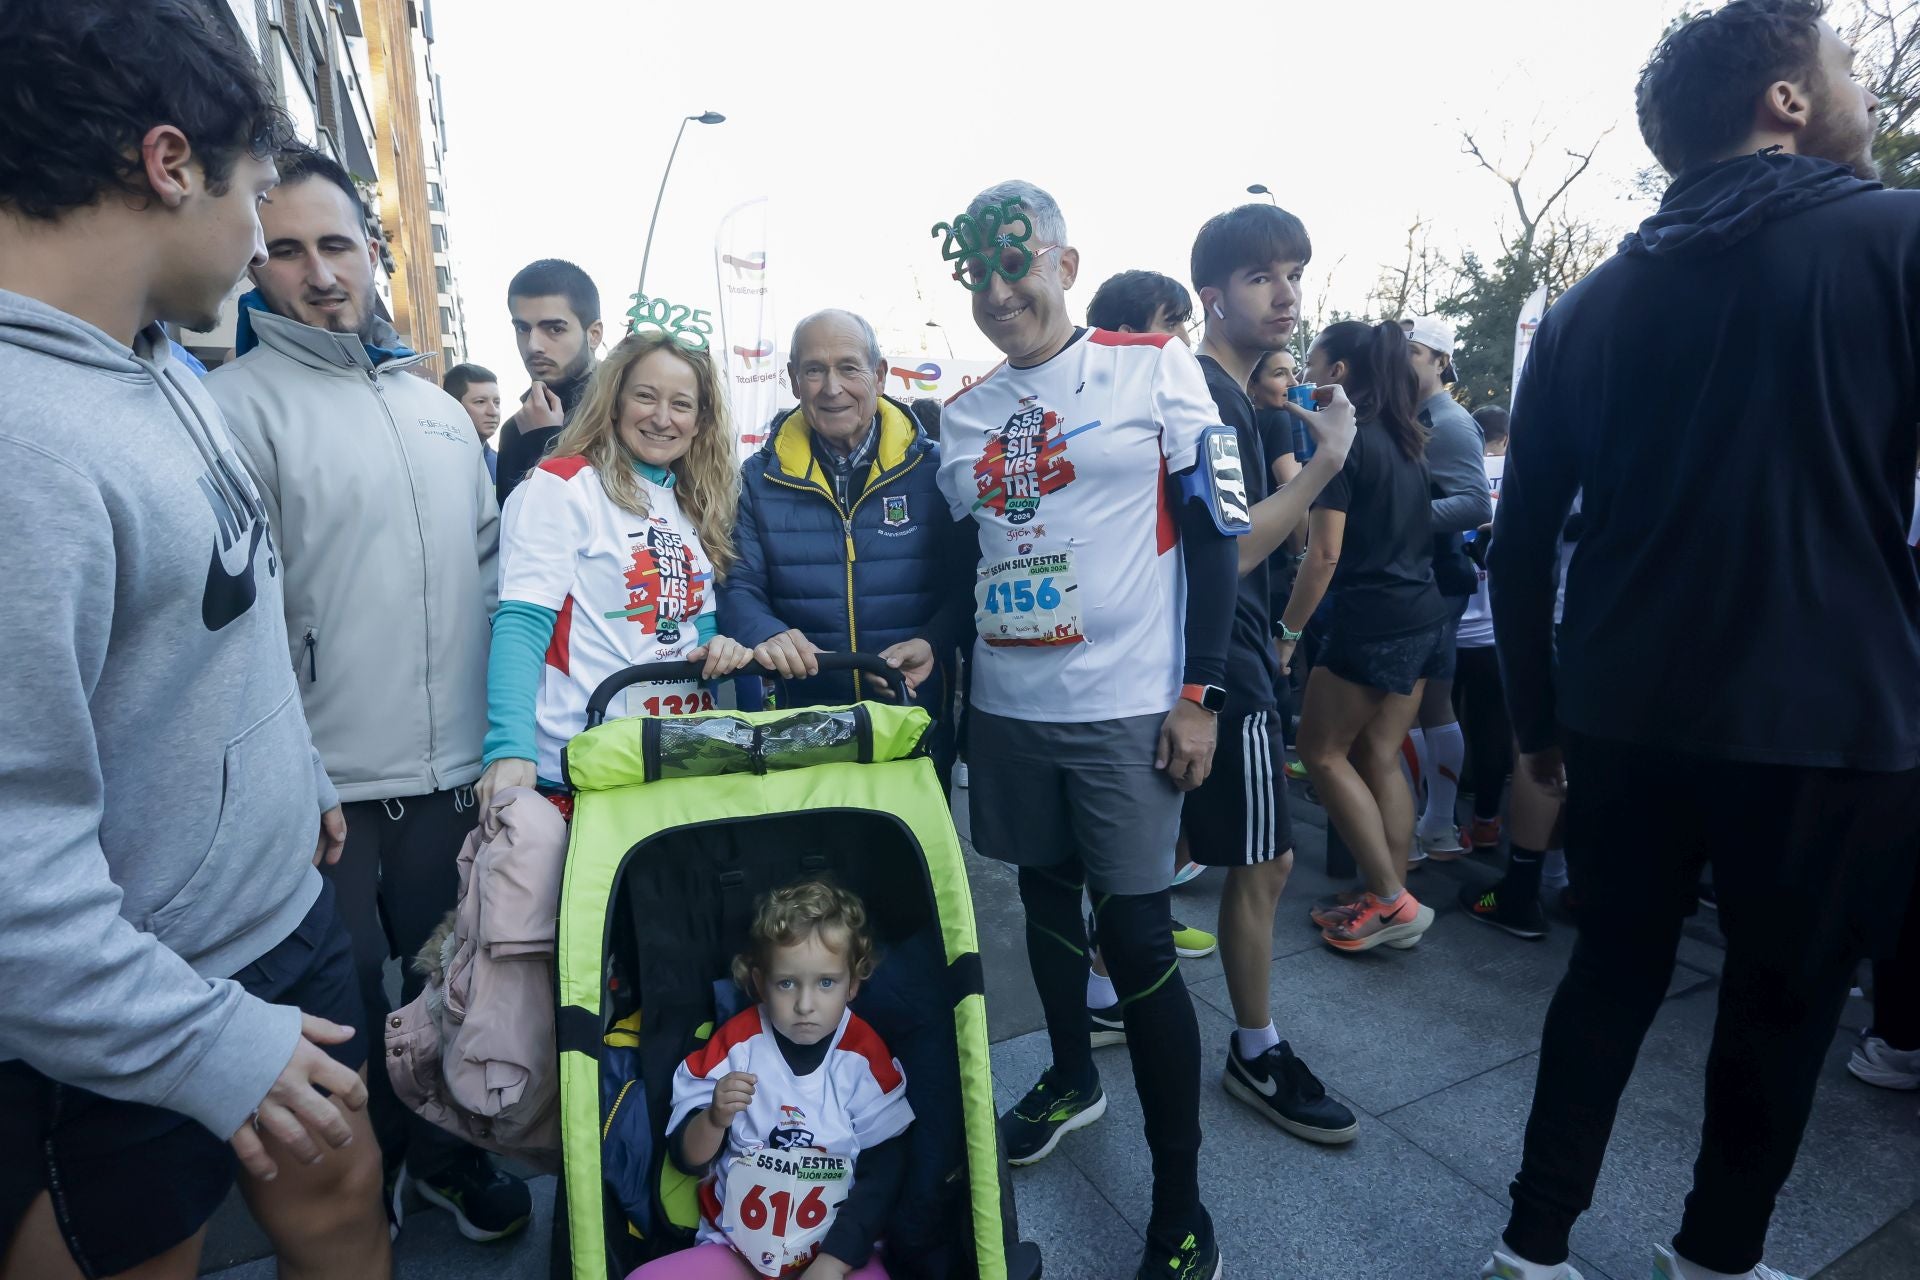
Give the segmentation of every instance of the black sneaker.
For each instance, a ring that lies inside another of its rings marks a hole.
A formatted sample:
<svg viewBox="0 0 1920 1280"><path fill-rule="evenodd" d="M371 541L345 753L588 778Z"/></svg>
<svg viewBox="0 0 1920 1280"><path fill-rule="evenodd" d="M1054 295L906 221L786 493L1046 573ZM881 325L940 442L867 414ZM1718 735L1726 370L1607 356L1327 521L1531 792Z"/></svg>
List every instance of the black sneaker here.
<svg viewBox="0 0 1920 1280"><path fill-rule="evenodd" d="M452 1213L462 1236L477 1243L498 1240L523 1230L531 1219L531 1193L523 1181L497 1169L483 1151L467 1152L441 1173L430 1179L409 1175L407 1180L425 1200Z"/></svg>
<svg viewBox="0 0 1920 1280"><path fill-rule="evenodd" d="M1050 1155L1065 1134L1093 1123L1103 1115L1107 1105L1103 1090L1096 1078L1090 1088L1062 1089L1055 1080L1053 1069L1049 1068L1024 1098L999 1119L999 1129L1006 1148L1009 1165L1019 1166L1032 1164Z"/></svg>
<svg viewBox="0 0 1920 1280"><path fill-rule="evenodd" d="M1525 940L1541 940L1548 932L1547 920L1537 897L1517 900L1513 894L1502 892L1500 883L1484 889L1469 885L1461 887L1458 898L1469 916Z"/></svg>
<svg viewBox="0 0 1920 1280"><path fill-rule="evenodd" d="M1150 1225L1142 1262L1136 1272L1135 1280L1217 1280L1222 1274L1222 1263L1210 1218L1202 1211L1200 1224L1194 1229L1165 1238Z"/></svg>
<svg viewBox="0 0 1920 1280"><path fill-rule="evenodd" d="M1095 1048L1125 1044L1127 1039L1119 1003L1099 1008L1089 1006L1088 1011L1091 1047Z"/></svg>
<svg viewBox="0 0 1920 1280"><path fill-rule="evenodd" d="M1228 1061L1221 1081L1227 1092L1281 1128L1305 1140L1335 1146L1353 1141L1358 1131L1358 1120L1349 1109L1327 1095L1324 1085L1294 1053L1285 1040L1269 1048L1251 1061L1241 1056L1236 1039L1230 1036Z"/></svg>

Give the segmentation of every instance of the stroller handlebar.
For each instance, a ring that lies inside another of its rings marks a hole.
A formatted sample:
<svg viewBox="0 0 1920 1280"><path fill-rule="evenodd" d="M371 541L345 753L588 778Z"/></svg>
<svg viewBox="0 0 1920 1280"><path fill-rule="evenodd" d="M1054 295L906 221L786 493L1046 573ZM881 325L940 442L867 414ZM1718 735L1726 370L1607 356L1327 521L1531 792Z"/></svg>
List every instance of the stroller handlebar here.
<svg viewBox="0 0 1920 1280"><path fill-rule="evenodd" d="M634 684L660 682L681 682L702 679L703 665L695 662L663 662L630 666L606 678L592 692L586 710L586 727L591 728L602 723L613 697ZM852 671L879 676L887 681L896 701L903 706L908 705L908 691L901 673L876 656L862 653L818 653L816 659L820 673ZM756 675L777 680L785 680L777 671L755 662L728 676Z"/></svg>

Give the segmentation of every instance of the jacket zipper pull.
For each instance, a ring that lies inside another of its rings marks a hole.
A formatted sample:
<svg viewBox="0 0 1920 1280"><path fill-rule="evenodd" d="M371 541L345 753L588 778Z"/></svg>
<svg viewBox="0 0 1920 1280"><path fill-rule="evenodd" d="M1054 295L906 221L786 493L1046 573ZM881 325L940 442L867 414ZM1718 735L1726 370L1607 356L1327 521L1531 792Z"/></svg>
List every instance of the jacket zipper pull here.
<svg viewBox="0 0 1920 1280"><path fill-rule="evenodd" d="M312 628L308 628L305 633L304 642L309 664L309 683L317 683L317 646L315 634Z"/></svg>
<svg viewBox="0 0 1920 1280"><path fill-rule="evenodd" d="M842 520L845 537L845 542L848 562L852 564L856 559L851 519L849 517Z"/></svg>

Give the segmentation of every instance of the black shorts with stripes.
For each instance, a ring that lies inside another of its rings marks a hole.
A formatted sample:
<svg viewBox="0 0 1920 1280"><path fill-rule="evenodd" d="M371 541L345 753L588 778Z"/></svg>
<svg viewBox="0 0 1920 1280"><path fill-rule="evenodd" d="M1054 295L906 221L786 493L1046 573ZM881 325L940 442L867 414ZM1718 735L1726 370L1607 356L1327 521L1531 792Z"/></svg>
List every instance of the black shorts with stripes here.
<svg viewBox="0 0 1920 1280"><path fill-rule="evenodd" d="M1182 823L1193 862L1209 866L1251 865L1271 859L1293 847L1287 787L1283 771L1284 748L1278 711L1267 709L1236 717L1220 716L1213 767L1204 785L1185 796Z"/></svg>

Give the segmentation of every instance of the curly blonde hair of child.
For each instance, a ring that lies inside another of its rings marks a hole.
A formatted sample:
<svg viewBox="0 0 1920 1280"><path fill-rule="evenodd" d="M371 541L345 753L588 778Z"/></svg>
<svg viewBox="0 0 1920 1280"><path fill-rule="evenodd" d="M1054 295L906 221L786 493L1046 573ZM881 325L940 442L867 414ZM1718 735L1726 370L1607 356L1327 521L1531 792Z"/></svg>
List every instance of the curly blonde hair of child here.
<svg viewBox="0 0 1920 1280"><path fill-rule="evenodd" d="M719 577L724 577L737 557L733 536L739 492L737 448L719 373L707 351L688 349L663 331L647 331L624 338L613 347L595 371L582 402L553 446L551 457L581 456L593 466L609 499L622 510L645 517L648 513L644 492L634 471L638 460L618 436L616 416L630 371L647 356L663 349L687 364L695 376L700 398L696 432L688 451L671 465L676 493L682 508L697 530L702 548Z"/></svg>
<svg viewBox="0 0 1920 1280"><path fill-rule="evenodd" d="M797 945L816 935L826 946L845 957L851 978L863 982L874 973L878 960L863 904L855 894L823 881L811 879L775 890L758 898L748 949L734 958L731 974L737 984L756 999L762 998L752 980L753 970L767 971L775 948Z"/></svg>

